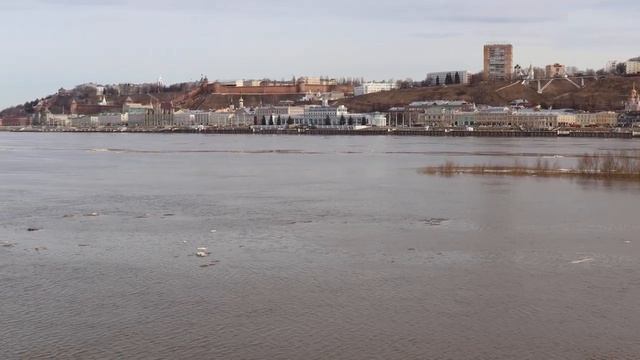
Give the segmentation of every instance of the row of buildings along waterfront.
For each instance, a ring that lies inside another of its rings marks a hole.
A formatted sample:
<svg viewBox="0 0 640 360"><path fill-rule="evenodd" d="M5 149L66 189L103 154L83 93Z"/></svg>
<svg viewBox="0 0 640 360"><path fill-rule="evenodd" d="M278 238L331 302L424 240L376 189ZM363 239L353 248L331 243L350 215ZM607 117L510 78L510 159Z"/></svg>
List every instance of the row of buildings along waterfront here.
<svg viewBox="0 0 640 360"><path fill-rule="evenodd" d="M527 109L519 106L501 107L479 106L463 101L441 101L430 101L414 102L405 107L396 107L389 110L388 117L388 125L396 127L410 127L421 126L437 128L452 128L463 127L486 128L517 128L525 130L542 129L552 129L562 127L614 127L618 125L619 115L614 112L599 112L595 113L579 112L572 110L557 110Z"/></svg>
<svg viewBox="0 0 640 360"><path fill-rule="evenodd" d="M298 106L285 102L279 105L268 105L251 108L245 107L241 97L237 106L231 105L226 108L213 111L187 110L174 110L172 103L152 102L148 104L134 103L129 99L123 104L121 112L112 112L93 115L63 114L56 114L46 111L39 112L34 115L33 123L54 127L93 128L124 126L135 128L189 127L198 126L221 127L274 126L371 126L386 126L386 115L379 113L350 113L345 106L330 106L326 100L322 105L310 105Z"/></svg>
<svg viewBox="0 0 640 360"><path fill-rule="evenodd" d="M625 111L621 113L605 111L591 113L565 109L547 110L539 108L528 108L525 100L515 101L509 107L492 107L460 101L439 100L413 102L406 106L392 108L382 113L352 113L343 105L331 106L326 99L321 105L297 105L292 101L282 101L277 105L263 105L245 108L242 96L236 104L213 111L187 110L176 110L170 101L151 101L147 103L134 102L129 97L121 105L111 104L103 96L97 105L92 105L91 111L100 111L91 115L82 115L75 100L71 101L69 107L70 114L57 114L38 106L32 118L1 120L3 126L27 126L32 124L55 127L90 128L112 127L153 128L206 126L213 127L284 126L348 126L431 127L446 128L465 127L488 128L550 129L558 127L630 127L640 125L640 96L634 86L625 104Z"/></svg>
<svg viewBox="0 0 640 360"><path fill-rule="evenodd" d="M515 101L509 107L494 107L474 104L464 101L455 101L443 100L414 102L402 107L394 107L383 113L351 113L344 105L330 106L326 100L320 105L309 105L299 106L290 101L284 101L278 105L264 105L251 108L245 107L242 98L234 105L214 111L184 110L175 110L171 102L152 102L148 104L136 103L127 98L119 112L114 111L93 115L63 114L54 114L43 109L34 115L32 123L54 127L91 128L111 127L152 128L205 126L210 127L288 126L315 126L319 127L354 126L424 127L445 128L467 127L486 128L549 129L564 127L604 127L631 126L640 122L640 96L634 86L625 105L625 112L621 114L605 111L590 113L567 109L547 110L539 108L525 108L526 101ZM115 111L114 106L108 104L103 100L101 105ZM3 125L28 126L30 122Z"/></svg>
<svg viewBox="0 0 640 360"><path fill-rule="evenodd" d="M47 114L40 120L42 124L50 127L95 128L124 126L132 128L192 127L197 126L220 127L279 126L314 126L318 127L357 126L423 127L444 128L468 127L487 128L551 129L561 127L615 127L620 125L619 115L614 112L600 112L592 113L560 110L523 109L508 107L480 107L461 101L430 101L412 103L405 107L395 107L384 113L363 114L359 113L349 113L344 106L332 106L324 105L299 107L284 105L259 107L254 109L240 108L229 108L211 112L201 111L181 110L169 113L116 113L85 116L79 115Z"/></svg>

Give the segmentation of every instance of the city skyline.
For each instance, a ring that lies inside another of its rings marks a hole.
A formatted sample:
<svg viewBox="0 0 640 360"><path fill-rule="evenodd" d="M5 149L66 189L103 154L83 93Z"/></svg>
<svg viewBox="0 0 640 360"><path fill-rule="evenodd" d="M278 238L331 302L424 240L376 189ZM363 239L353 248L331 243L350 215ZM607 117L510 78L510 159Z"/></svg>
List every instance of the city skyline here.
<svg viewBox="0 0 640 360"><path fill-rule="evenodd" d="M583 68L600 68L609 60L624 60L635 56L633 15L640 11L640 5L627 1L566 1L562 3L538 1L534 10L526 1L485 1L481 9L472 1L382 1L362 7L359 1L327 1L320 5L308 1L246 2L188 0L182 1L113 1L108 4L98 4L84 0L28 0L3 2L0 7L7 20L0 24L0 31L14 35L1 40L7 55L1 59L0 74L4 85L0 91L0 109L52 93L60 87L70 87L82 83L154 82L160 75L169 83L197 80L203 73L210 79L259 78L267 77L277 79L303 75L353 76L374 80L414 78L422 81L428 72L456 69L482 70L482 49L485 43L506 42L514 45L514 64L543 66L558 62Z"/></svg>

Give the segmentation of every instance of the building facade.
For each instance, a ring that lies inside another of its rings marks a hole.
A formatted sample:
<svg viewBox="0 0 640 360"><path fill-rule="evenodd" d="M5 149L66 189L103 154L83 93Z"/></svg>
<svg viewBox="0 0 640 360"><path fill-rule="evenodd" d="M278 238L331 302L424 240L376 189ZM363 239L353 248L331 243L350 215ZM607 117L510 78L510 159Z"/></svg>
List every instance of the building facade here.
<svg viewBox="0 0 640 360"><path fill-rule="evenodd" d="M0 126L27 126L31 125L31 120L29 117L23 116L21 117L10 117L0 118Z"/></svg>
<svg viewBox="0 0 640 360"><path fill-rule="evenodd" d="M509 80L512 78L513 59L513 46L510 44L489 44L484 46L484 80L498 81Z"/></svg>
<svg viewBox="0 0 640 360"><path fill-rule="evenodd" d="M427 82L431 85L459 84L463 84L466 85L470 83L470 73L466 70L458 70L456 71L452 71L438 72L428 73L426 78Z"/></svg>
<svg viewBox="0 0 640 360"><path fill-rule="evenodd" d="M255 115L260 121L263 117L268 120L272 118L275 120L278 116L285 119L289 117L299 116L304 114L304 107L298 106L262 106L255 109Z"/></svg>
<svg viewBox="0 0 640 360"><path fill-rule="evenodd" d="M525 129L549 129L557 127L560 121L569 121L566 119L561 119L559 114L554 112L538 111L528 111L518 112L506 111L500 112L486 111L481 111L476 114L474 126L507 128L518 127Z"/></svg>
<svg viewBox="0 0 640 360"><path fill-rule="evenodd" d="M628 112L640 112L640 98L637 91L634 83L633 87L631 91L630 96L629 98L625 104L625 111Z"/></svg>
<svg viewBox="0 0 640 360"><path fill-rule="evenodd" d="M98 126L93 122L93 116L89 116L85 115L84 116L80 116L74 117L70 119L70 126L74 127L75 128L90 128Z"/></svg>
<svg viewBox="0 0 640 360"><path fill-rule="evenodd" d="M368 82L354 88L354 95L359 96L368 94L373 93L385 91L389 91L397 88L396 83L392 82Z"/></svg>
<svg viewBox="0 0 640 360"><path fill-rule="evenodd" d="M115 114L102 114L90 117L94 126L100 127L107 126L119 126L123 125L127 123L127 114L113 113Z"/></svg>
<svg viewBox="0 0 640 360"><path fill-rule="evenodd" d="M640 58L629 59L625 64L626 66L626 71L625 69L626 74L631 75L640 74Z"/></svg>
<svg viewBox="0 0 640 360"><path fill-rule="evenodd" d="M346 107L343 104L337 107L325 105L313 105L305 107L303 117L306 123L310 125L338 125L343 117L346 119L349 115Z"/></svg>
<svg viewBox="0 0 640 360"><path fill-rule="evenodd" d="M566 68L565 66L558 63L556 63L552 65L547 65L545 69L546 71L546 75L548 78L563 77L568 74L567 73Z"/></svg>
<svg viewBox="0 0 640 360"><path fill-rule="evenodd" d="M575 125L581 127L612 127L616 126L618 119L618 115L614 112L599 112L595 113L579 113L575 114Z"/></svg>

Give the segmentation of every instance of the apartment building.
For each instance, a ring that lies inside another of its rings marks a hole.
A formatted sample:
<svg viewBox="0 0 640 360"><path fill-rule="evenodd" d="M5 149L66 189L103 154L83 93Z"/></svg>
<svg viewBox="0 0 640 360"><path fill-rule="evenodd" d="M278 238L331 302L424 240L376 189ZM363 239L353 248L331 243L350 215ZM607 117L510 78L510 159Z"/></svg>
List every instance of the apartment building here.
<svg viewBox="0 0 640 360"><path fill-rule="evenodd" d="M485 80L500 81L512 79L513 59L513 46L510 44L488 44L484 46L484 70L483 75Z"/></svg>

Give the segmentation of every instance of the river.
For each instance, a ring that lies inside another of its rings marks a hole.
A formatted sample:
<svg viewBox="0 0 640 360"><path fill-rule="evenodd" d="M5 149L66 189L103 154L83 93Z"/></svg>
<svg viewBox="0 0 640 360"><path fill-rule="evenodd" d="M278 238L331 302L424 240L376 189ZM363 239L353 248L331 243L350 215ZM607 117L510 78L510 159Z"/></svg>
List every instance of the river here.
<svg viewBox="0 0 640 360"><path fill-rule="evenodd" d="M640 184L589 180L465 175L450 177L421 175L417 169L451 160L461 164L528 162L541 158L568 165L581 153L639 149L636 140L555 138L494 138L213 135L0 133L0 359L83 358L313 359L640 359ZM201 247L207 247L208 257L194 256Z"/></svg>

